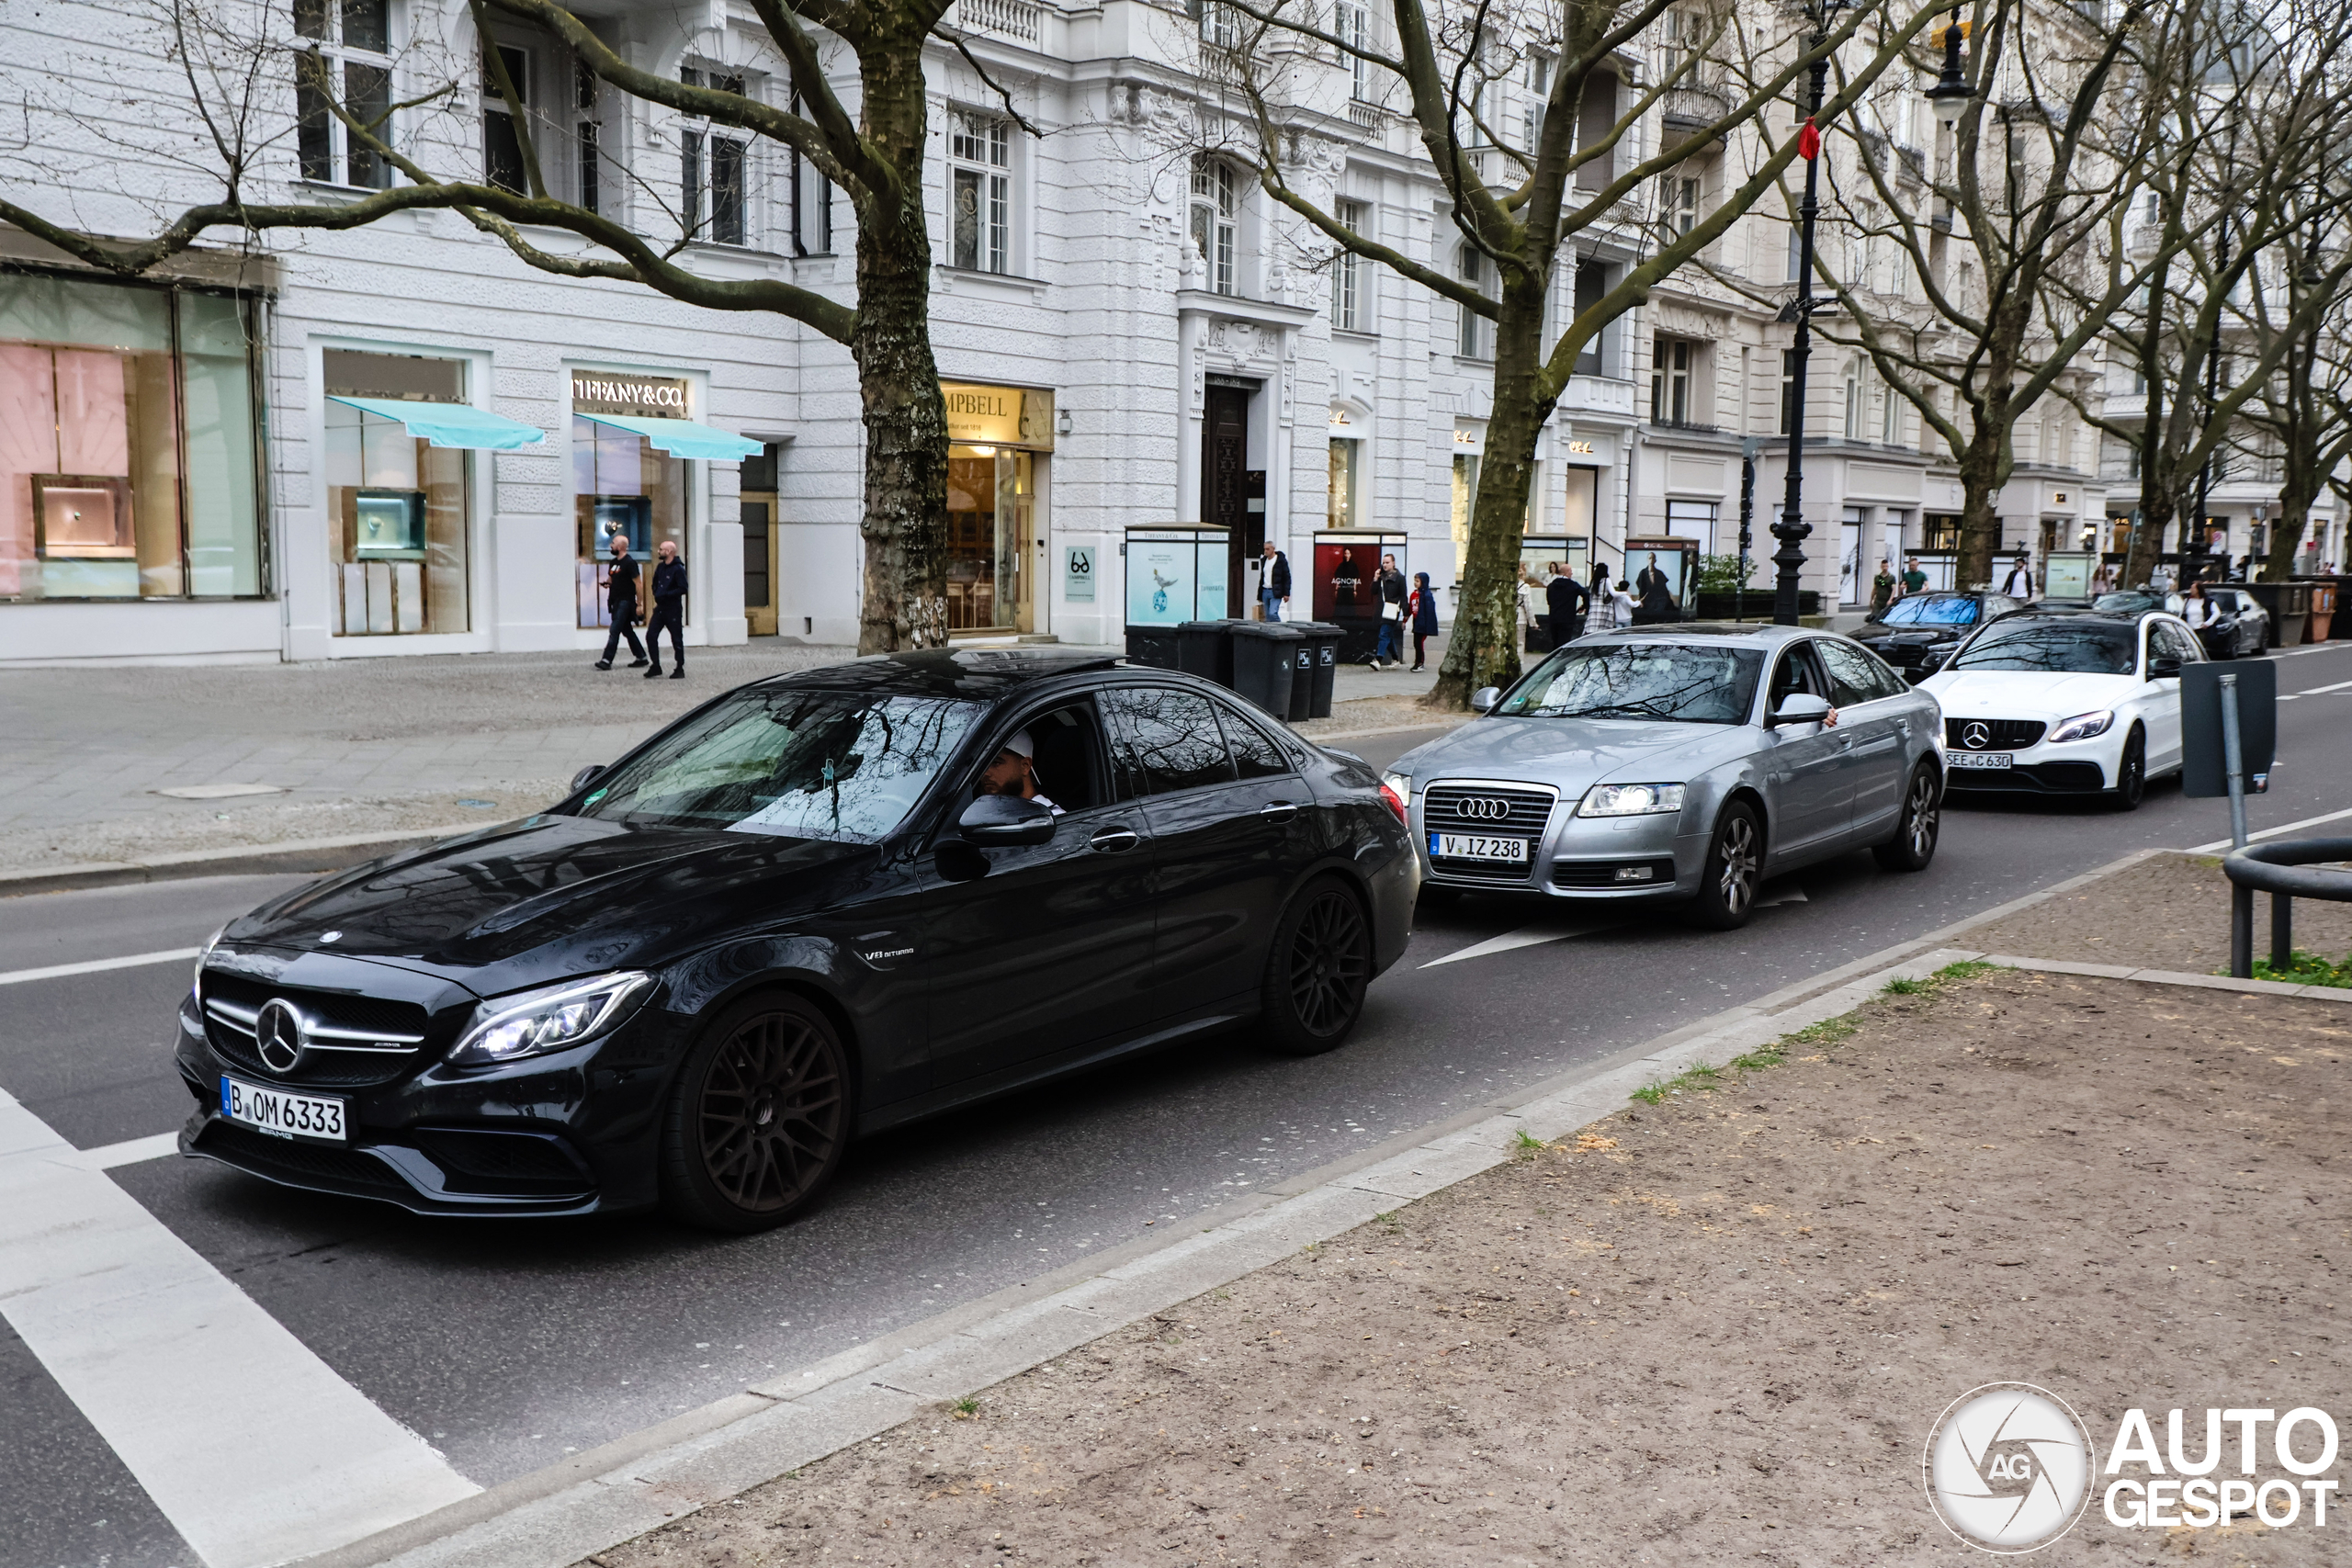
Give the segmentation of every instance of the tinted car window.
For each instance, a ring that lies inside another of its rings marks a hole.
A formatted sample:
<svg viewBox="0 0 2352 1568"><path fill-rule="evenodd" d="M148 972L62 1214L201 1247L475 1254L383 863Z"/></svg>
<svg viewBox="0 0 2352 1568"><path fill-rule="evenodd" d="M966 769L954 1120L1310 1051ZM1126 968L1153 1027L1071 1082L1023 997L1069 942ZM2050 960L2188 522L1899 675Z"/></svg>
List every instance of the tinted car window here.
<svg viewBox="0 0 2352 1568"><path fill-rule="evenodd" d="M1818 695L1834 702L1825 678L1811 656L1806 643L1798 643L1786 648L1775 668L1767 709L1775 712L1785 697L1796 694Z"/></svg>
<svg viewBox="0 0 2352 1568"><path fill-rule="evenodd" d="M2198 661L2202 658L2201 649L2194 634L2169 623L2156 622L2151 626L2151 657L2171 657L2186 663Z"/></svg>
<svg viewBox="0 0 2352 1568"><path fill-rule="evenodd" d="M790 837L872 841L896 828L939 773L982 710L980 705L953 700L773 688L736 694L653 741L649 751L624 765L576 807L578 815L639 827L704 828Z"/></svg>
<svg viewBox="0 0 2352 1568"><path fill-rule="evenodd" d="M1833 688L1829 698L1836 706L1854 705L1897 694L1904 684L1868 653L1854 645L1823 638L1813 646L1824 662Z"/></svg>
<svg viewBox="0 0 2352 1568"><path fill-rule="evenodd" d="M1036 787L1046 797L1069 813L1087 810L1102 804L1097 785L1099 729L1091 705L1080 703L1032 716L1018 726L1030 735Z"/></svg>
<svg viewBox="0 0 2352 1568"><path fill-rule="evenodd" d="M1911 596L1895 604L1883 618L1883 624L1900 626L1962 626L1974 624L1978 614L1977 601L1966 595L1928 595Z"/></svg>
<svg viewBox="0 0 2352 1568"><path fill-rule="evenodd" d="M2131 674L2137 669L2138 628L2132 624L2070 619L2063 621L2025 621L2004 623L1987 628L1962 649L1946 668L1950 670L1982 670Z"/></svg>
<svg viewBox="0 0 2352 1568"><path fill-rule="evenodd" d="M1685 645L1664 641L1574 645L1555 652L1509 694L1494 711L1508 716L1645 718L1714 724L1745 724L1761 669L1761 654L1754 649Z"/></svg>
<svg viewBox="0 0 2352 1568"><path fill-rule="evenodd" d="M1239 777L1245 780L1285 775L1292 771L1286 757L1261 729L1227 705L1217 704L1216 709Z"/></svg>
<svg viewBox="0 0 2352 1568"><path fill-rule="evenodd" d="M1164 794L1232 782L1237 774L1209 700L1195 694L1163 688L1136 688L1102 693L1100 701L1109 724L1114 766L1122 777L1122 794L1131 796Z"/></svg>

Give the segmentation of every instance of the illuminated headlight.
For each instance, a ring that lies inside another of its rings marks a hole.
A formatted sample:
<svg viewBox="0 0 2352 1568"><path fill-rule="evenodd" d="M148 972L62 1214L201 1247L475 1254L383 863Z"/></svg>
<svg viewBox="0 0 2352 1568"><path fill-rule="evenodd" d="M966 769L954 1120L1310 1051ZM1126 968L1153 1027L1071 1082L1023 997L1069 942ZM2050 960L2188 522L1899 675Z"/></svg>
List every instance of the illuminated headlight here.
<svg viewBox="0 0 2352 1568"><path fill-rule="evenodd" d="M202 944L196 954L191 984L200 1001L201 979L205 964L210 953L225 933L226 928L225 924L211 934Z"/></svg>
<svg viewBox="0 0 2352 1568"><path fill-rule="evenodd" d="M2048 739L2052 742L2075 741L2095 738L2109 731L2115 717L2111 710L2099 710L2066 718L2054 727Z"/></svg>
<svg viewBox="0 0 2352 1568"><path fill-rule="evenodd" d="M1579 817L1594 818L1679 812L1683 807L1686 785L1679 784L1599 784L1589 791L1577 810Z"/></svg>
<svg viewBox="0 0 2352 1568"><path fill-rule="evenodd" d="M1382 775L1381 787L1384 801L1401 821L1407 820L1411 792L1410 775L1389 771Z"/></svg>
<svg viewBox="0 0 2352 1568"><path fill-rule="evenodd" d="M495 1064L582 1043L609 1032L628 1017L653 984L652 976L642 972L626 971L493 998L479 1005L448 1060L457 1065Z"/></svg>

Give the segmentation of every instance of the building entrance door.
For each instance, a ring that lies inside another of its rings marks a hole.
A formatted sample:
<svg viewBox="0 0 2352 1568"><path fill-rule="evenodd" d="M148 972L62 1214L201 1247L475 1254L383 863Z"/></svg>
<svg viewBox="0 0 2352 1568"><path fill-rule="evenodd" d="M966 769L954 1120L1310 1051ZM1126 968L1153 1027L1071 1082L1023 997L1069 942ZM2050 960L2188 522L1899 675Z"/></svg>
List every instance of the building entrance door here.
<svg viewBox="0 0 2352 1568"><path fill-rule="evenodd" d="M1035 630L1034 459L1031 453L986 444L952 444L948 479L948 625L950 632L1026 631Z"/></svg>
<svg viewBox="0 0 2352 1568"><path fill-rule="evenodd" d="M1211 384L1205 390L1201 509L1202 522L1227 528L1228 603L1227 616L1242 616L1246 552L1250 550L1248 484L1250 463L1248 423L1251 387ZM1263 517L1258 516L1261 547Z"/></svg>

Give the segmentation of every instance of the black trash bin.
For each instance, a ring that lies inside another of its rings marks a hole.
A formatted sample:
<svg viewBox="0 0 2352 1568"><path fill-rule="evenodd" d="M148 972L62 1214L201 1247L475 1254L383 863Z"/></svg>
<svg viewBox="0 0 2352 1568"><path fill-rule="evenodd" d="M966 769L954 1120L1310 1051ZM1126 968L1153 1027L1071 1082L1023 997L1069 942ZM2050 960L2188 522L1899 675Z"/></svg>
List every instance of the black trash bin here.
<svg viewBox="0 0 2352 1568"><path fill-rule="evenodd" d="M1295 692L1292 718L1306 717L1319 718L1331 716L1336 672L1343 630L1338 624L1311 621L1290 623L1305 635L1311 646L1313 680L1308 709L1304 714L1298 713Z"/></svg>
<svg viewBox="0 0 2352 1568"><path fill-rule="evenodd" d="M1301 637L1293 647L1289 657L1292 668L1292 674L1287 719L1294 724L1311 717L1317 653L1316 639L1301 626Z"/></svg>
<svg viewBox="0 0 2352 1568"><path fill-rule="evenodd" d="M1283 623L1236 623L1230 635L1233 652L1233 691L1280 720L1288 717L1295 653L1305 637L1297 627Z"/></svg>
<svg viewBox="0 0 2352 1568"><path fill-rule="evenodd" d="M1177 627L1177 668L1183 672L1200 676L1229 689L1234 685L1234 658L1231 634L1234 627L1246 624L1237 619L1183 621Z"/></svg>

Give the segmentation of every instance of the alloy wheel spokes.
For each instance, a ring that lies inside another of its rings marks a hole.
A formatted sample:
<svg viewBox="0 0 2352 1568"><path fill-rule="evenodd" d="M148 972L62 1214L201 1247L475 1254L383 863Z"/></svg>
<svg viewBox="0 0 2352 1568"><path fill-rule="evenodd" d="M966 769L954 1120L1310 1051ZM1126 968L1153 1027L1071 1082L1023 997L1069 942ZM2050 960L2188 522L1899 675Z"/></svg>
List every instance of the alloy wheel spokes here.
<svg viewBox="0 0 2352 1568"><path fill-rule="evenodd" d="M1317 1035L1333 1033L1351 1021L1358 1006L1370 964L1364 950L1363 916L1351 898L1333 891L1319 896L1304 913L1289 953L1289 981L1294 1005L1302 1024Z"/></svg>
<svg viewBox="0 0 2352 1568"><path fill-rule="evenodd" d="M1744 913L1752 897L1756 867L1753 828L1745 818L1736 818L1728 826L1724 838L1720 891L1725 909L1735 916Z"/></svg>
<svg viewBox="0 0 2352 1568"><path fill-rule="evenodd" d="M840 1141L844 1100L839 1065L827 1041L803 1018L778 1012L747 1021L715 1055L704 1087L700 1110L700 1135L705 1169L722 1193L738 1207L755 1212L784 1208L804 1194Z"/></svg>

